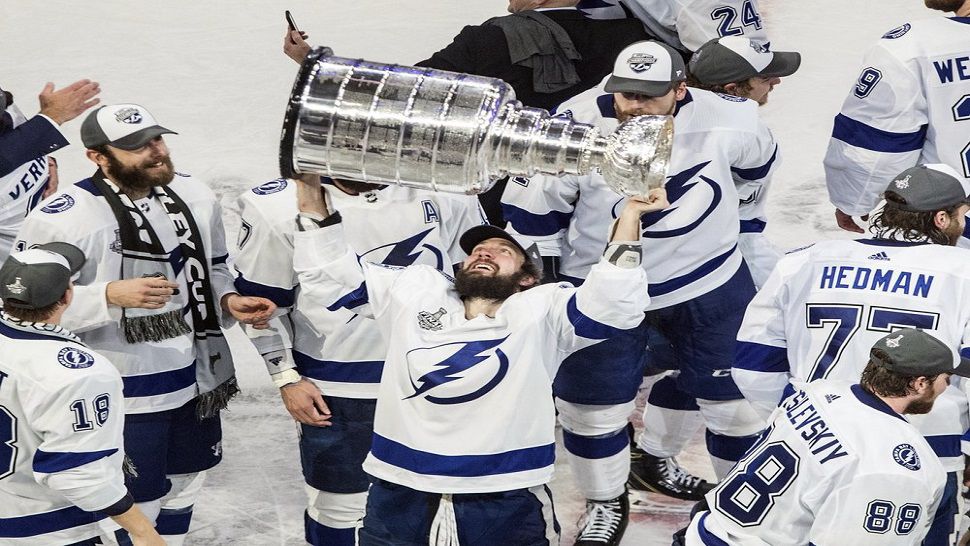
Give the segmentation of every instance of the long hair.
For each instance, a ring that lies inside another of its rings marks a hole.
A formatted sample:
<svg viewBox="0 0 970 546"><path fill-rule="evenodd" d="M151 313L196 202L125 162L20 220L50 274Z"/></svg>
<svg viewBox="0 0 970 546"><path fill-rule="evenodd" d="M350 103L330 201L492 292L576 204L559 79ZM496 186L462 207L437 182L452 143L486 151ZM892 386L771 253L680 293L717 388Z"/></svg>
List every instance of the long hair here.
<svg viewBox="0 0 970 546"><path fill-rule="evenodd" d="M742 97L747 98L753 88L750 84L750 80L746 79L738 82L729 82L724 84L709 84L701 82L697 77L690 73L688 74L687 85L690 87L706 90L717 93ZM736 87L734 91L725 90L725 86L731 83L735 83Z"/></svg>
<svg viewBox="0 0 970 546"><path fill-rule="evenodd" d="M884 196L886 201L884 207L875 213L871 219L869 229L877 237L881 238L915 242L922 242L926 241L938 244L952 245L951 237L937 226L934 219L938 211L917 212L904 210L900 207L906 202L898 193L891 191L886 191ZM950 217L956 219L956 213L963 202L942 210Z"/></svg>
<svg viewBox="0 0 970 546"><path fill-rule="evenodd" d="M870 359L861 376L860 386L869 393L889 398L901 398L917 393L911 383L920 376L905 376L889 370ZM891 357L883 350L879 348L872 349L883 362L892 361ZM926 376L927 380L931 383L937 379L938 375Z"/></svg>

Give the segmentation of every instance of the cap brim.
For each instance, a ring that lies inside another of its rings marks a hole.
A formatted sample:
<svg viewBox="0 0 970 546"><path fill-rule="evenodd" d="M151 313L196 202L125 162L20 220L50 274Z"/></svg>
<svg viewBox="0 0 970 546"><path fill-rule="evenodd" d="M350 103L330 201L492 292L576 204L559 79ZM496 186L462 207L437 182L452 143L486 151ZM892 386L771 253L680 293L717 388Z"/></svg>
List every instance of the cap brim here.
<svg viewBox="0 0 970 546"><path fill-rule="evenodd" d="M518 241L503 229L490 225L480 225L469 229L462 234L459 241L460 247L466 254L470 255L476 246L483 241L493 238L499 238L510 242L527 258L529 255Z"/></svg>
<svg viewBox="0 0 970 546"><path fill-rule="evenodd" d="M77 247L71 244L63 242L52 242L39 245L36 248L53 252L64 257L70 267L70 271L72 275L78 272L84 264L86 259L82 251Z"/></svg>
<svg viewBox="0 0 970 546"><path fill-rule="evenodd" d="M607 81L603 89L609 93L633 93L653 97L660 97L666 95L673 87L677 82L671 82L653 81L625 78L620 77L613 75Z"/></svg>
<svg viewBox="0 0 970 546"><path fill-rule="evenodd" d="M773 52L773 60L758 74L765 77L786 77L791 75L797 71L800 66L801 58L800 53L794 52Z"/></svg>
<svg viewBox="0 0 970 546"><path fill-rule="evenodd" d="M110 146L125 150L134 150L143 147L153 139L164 134L178 134L175 132L167 129L161 126L156 125L138 131L124 137L108 143Z"/></svg>
<svg viewBox="0 0 970 546"><path fill-rule="evenodd" d="M963 377L967 377L970 378L970 359L961 357L960 362L950 373Z"/></svg>

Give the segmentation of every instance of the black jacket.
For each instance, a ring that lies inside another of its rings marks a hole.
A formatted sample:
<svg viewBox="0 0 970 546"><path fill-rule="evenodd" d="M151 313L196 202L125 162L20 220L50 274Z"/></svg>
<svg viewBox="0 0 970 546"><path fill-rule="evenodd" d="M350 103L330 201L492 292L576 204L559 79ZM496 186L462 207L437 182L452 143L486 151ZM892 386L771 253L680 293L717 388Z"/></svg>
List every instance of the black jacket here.
<svg viewBox="0 0 970 546"><path fill-rule="evenodd" d="M568 34L583 59L576 63L577 72L581 79L581 83L554 93L542 94L534 91L532 69L527 67L512 65L505 34L499 27L491 25L465 26L451 43L428 59L416 65L503 79L515 89L517 99L525 105L550 110L570 98L596 85L611 71L618 53L629 44L649 38L640 22L634 19L599 20L589 19L576 9L562 9L541 12L561 26Z"/></svg>

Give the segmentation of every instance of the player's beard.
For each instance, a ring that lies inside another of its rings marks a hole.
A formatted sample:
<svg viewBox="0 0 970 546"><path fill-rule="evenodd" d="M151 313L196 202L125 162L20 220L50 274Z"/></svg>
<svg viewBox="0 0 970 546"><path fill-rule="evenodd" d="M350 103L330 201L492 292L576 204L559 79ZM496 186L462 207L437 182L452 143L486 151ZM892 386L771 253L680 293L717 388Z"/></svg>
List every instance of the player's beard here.
<svg viewBox="0 0 970 546"><path fill-rule="evenodd" d="M908 404L903 413L911 415L921 415L929 413L932 410L936 396L935 397L936 392L928 392L922 397L912 401Z"/></svg>
<svg viewBox="0 0 970 546"><path fill-rule="evenodd" d="M953 218L951 214L951 222L947 227L943 229L943 233L947 238L951 246L956 246L963 235L964 231L964 227L961 226L957 219Z"/></svg>
<svg viewBox="0 0 970 546"><path fill-rule="evenodd" d="M521 271L507 275L488 276L470 272L466 269L461 269L455 274L455 289L463 299L482 299L498 301L503 301L521 290L520 282L529 276L525 271Z"/></svg>
<svg viewBox="0 0 970 546"><path fill-rule="evenodd" d="M129 167L123 164L109 152L106 156L109 162L104 172L123 189L144 192L156 186L164 186L170 183L174 177L174 168L170 156L166 155L159 159L148 160L139 165ZM155 162L162 162L161 168L149 170Z"/></svg>
<svg viewBox="0 0 970 546"><path fill-rule="evenodd" d="M926 8L947 12L957 12L963 5L966 0L924 0Z"/></svg>

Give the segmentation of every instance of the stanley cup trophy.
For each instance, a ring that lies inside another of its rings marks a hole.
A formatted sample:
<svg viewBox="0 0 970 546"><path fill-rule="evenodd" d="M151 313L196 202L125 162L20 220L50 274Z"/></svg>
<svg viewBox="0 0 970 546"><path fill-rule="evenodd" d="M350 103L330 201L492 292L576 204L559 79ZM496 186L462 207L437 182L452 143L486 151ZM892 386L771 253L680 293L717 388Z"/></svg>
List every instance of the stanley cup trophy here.
<svg viewBox="0 0 970 546"><path fill-rule="evenodd" d="M293 179L302 172L379 184L398 184L436 191L472 194L486 192L501 176L531 176L537 173L583 175L598 167L612 189L626 196L643 195L664 182L671 151L673 127L671 116L640 116L621 124L613 134L604 137L593 126L550 115L546 110L524 107L516 101L511 87L501 80L431 69L384 64L333 56L329 48L315 48L302 64L287 108L280 144L281 176Z"/></svg>

